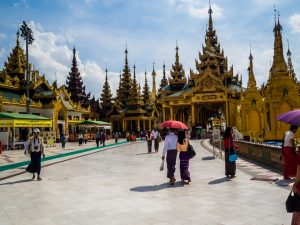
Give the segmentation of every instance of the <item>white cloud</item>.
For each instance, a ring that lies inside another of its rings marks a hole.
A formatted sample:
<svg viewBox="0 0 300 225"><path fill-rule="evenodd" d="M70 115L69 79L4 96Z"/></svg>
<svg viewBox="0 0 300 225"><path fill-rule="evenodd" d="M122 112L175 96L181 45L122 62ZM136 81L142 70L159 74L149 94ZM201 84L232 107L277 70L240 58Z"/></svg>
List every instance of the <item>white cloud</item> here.
<svg viewBox="0 0 300 225"><path fill-rule="evenodd" d="M275 6L281 4L285 2L285 0L274 0L270 1L264 0L254 0L253 3L257 8L267 8L274 7L275 4Z"/></svg>
<svg viewBox="0 0 300 225"><path fill-rule="evenodd" d="M56 76L59 85L65 84L67 76L70 70L73 54L73 50L67 46L73 44L68 41L69 39L63 34L57 34L50 32L44 32L41 26L31 21L30 26L33 31L35 40L29 49L30 61L34 63L35 68L39 70L41 74L45 73L47 78L50 82L54 81ZM86 92L89 92L97 98L100 96L105 78L105 74L104 71L99 64L93 60L89 59L82 61L80 58L80 50L77 49L76 56L79 70L82 76L84 83L86 87ZM110 82L111 86L118 86L119 81L117 76L117 79L111 79ZM0 55L1 57L1 50Z"/></svg>
<svg viewBox="0 0 300 225"><path fill-rule="evenodd" d="M204 6L202 1L202 3L196 0L168 0L168 3L175 7L179 11L183 11L187 12L190 16L200 19L207 19L207 15L209 8L206 1L205 5ZM212 4L211 7L213 11L214 15L215 18L219 18L223 16L222 9L222 8L215 4Z"/></svg>
<svg viewBox="0 0 300 225"><path fill-rule="evenodd" d="M0 33L0 41L7 38L7 35L4 33Z"/></svg>
<svg viewBox="0 0 300 225"><path fill-rule="evenodd" d="M201 19L207 19L207 14L209 9L208 5L207 7L196 7L196 6L191 4L191 5L188 6L188 11L191 16ZM223 16L222 9L223 8L221 8L215 4L214 4L211 6L213 10L214 18L219 18Z"/></svg>
<svg viewBox="0 0 300 225"><path fill-rule="evenodd" d="M293 33L300 33L300 14L295 14L289 18L289 24L291 28Z"/></svg>

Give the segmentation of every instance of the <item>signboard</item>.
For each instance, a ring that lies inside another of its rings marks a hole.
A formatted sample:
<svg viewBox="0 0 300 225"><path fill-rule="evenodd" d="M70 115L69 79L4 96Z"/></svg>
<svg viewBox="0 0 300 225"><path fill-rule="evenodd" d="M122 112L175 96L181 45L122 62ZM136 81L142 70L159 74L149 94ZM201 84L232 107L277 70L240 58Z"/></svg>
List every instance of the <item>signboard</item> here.
<svg viewBox="0 0 300 225"><path fill-rule="evenodd" d="M44 140L44 142L48 148L49 147L55 146L56 142L56 137L55 132L51 131L41 131L40 135Z"/></svg>
<svg viewBox="0 0 300 225"><path fill-rule="evenodd" d="M217 96L215 95L205 95L201 97L203 98L201 99L206 100L217 99Z"/></svg>
<svg viewBox="0 0 300 225"><path fill-rule="evenodd" d="M52 127L52 120L0 120L0 127Z"/></svg>

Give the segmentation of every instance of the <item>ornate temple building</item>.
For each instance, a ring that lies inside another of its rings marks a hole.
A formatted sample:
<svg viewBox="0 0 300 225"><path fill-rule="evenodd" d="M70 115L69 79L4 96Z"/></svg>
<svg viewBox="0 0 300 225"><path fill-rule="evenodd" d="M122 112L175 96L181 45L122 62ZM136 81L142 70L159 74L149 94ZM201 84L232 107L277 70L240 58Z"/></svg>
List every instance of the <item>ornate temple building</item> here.
<svg viewBox="0 0 300 225"><path fill-rule="evenodd" d="M40 75L38 70L33 70L31 64L29 65L30 83L30 100L31 98L30 109L31 113L47 117L53 119L53 125L52 129L56 134L58 138L63 131L67 136L69 132L74 132L74 125L90 114L90 107L84 108L80 102L73 101L71 93L66 88L63 84L59 89L57 86L57 82L50 84L46 79L45 75ZM1 111L7 112L26 113L26 79L25 74L26 58L23 50L20 46L19 35L18 31L16 45L13 49L4 65L3 69L0 73L0 99Z"/></svg>
<svg viewBox="0 0 300 225"><path fill-rule="evenodd" d="M147 74L145 71L145 84L143 88L143 94L141 94L140 87L137 82L136 77L136 68L134 64L133 71L133 77L132 77L129 66L128 61L128 51L126 47L125 54L125 63L123 71L120 77L120 81L119 86L117 90L117 95L114 102L112 106L112 110L108 112L112 126L112 131L129 131L138 132L142 130L147 130L156 127L157 120L159 116L151 97L155 95L153 91L151 96L151 94L147 79ZM155 77L155 72L153 67L152 77ZM104 102L104 97L101 101Z"/></svg>
<svg viewBox="0 0 300 225"><path fill-rule="evenodd" d="M260 138L267 140L280 140L287 129L288 125L275 120L277 115L300 107L300 86L293 67L291 49L287 49L287 64L283 55L282 28L279 19L275 19L274 34L274 50L273 61L267 82L258 88L256 83L254 58L250 49L247 87L242 89L242 81L238 75L234 75L233 66L229 66L227 57L219 42L213 23L211 6L208 12L209 17L203 45L195 62L195 72L190 68L188 76L180 61L180 53L178 44L176 42L175 55L175 60L170 70L170 77L167 77L165 63L163 67L163 76L157 91L156 84L156 72L154 66L150 78L145 70L145 83L143 87L138 83L135 64L131 73L128 61L128 51L126 46L125 55L125 65L120 74L120 81L115 97L113 97L108 78L107 69L105 71L105 78L100 99L90 98L90 93L87 94L77 65L76 54L76 49L74 48L71 68L65 85L58 87L56 80L52 85L30 65L30 108L32 113L53 119L52 130L56 132L57 138L63 132L72 134L76 132L76 124L83 119L96 119L111 122L113 131L130 131L137 132L154 128L161 122L167 120L178 120L184 122L192 129L198 126L219 125L235 126L246 136L254 140ZM0 72L0 111L26 113L26 97L25 60L24 50L20 47L18 32L16 44L3 68ZM149 85L152 80L152 87L151 91Z"/></svg>
<svg viewBox="0 0 300 225"><path fill-rule="evenodd" d="M276 116L293 109L299 109L300 107L299 85L293 67L291 57L291 52L289 48L287 52L288 64L285 61L283 52L282 33L282 28L278 16L278 20L275 19L275 25L273 30L274 36L274 49L273 62L271 66L267 83L259 90L257 89L253 69L253 58L250 53L249 78L247 89L241 98L238 108L237 120L238 120L237 126L245 136L248 136L255 140L255 139L260 138L268 140L281 140L285 131L289 129L289 125L276 120Z"/></svg>
<svg viewBox="0 0 300 225"><path fill-rule="evenodd" d="M165 73L165 65L164 68L163 77L158 94L159 98L158 103L162 109L162 121L171 119L181 121L187 124L191 127L200 126L206 126L211 119L217 118L221 121L226 121L228 125L236 125L236 110L240 96L241 90L241 82L238 77L238 75L234 76L233 71L233 67L228 68L228 61L221 47L216 34L216 31L213 26L212 10L209 6L209 21L201 54L199 51L199 57L196 61L196 72L190 70L189 80L187 79L184 68L180 62L179 55L179 49L176 45L175 62L172 66L171 72L171 78L167 81Z"/></svg>

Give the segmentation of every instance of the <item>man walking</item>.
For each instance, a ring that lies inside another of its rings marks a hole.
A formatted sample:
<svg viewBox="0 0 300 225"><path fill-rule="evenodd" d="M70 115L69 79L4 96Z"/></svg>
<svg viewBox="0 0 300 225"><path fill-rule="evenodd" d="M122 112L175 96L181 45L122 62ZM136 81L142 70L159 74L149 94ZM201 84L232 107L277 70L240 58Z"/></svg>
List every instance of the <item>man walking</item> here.
<svg viewBox="0 0 300 225"><path fill-rule="evenodd" d="M41 137L39 137L40 130L37 128L35 128L34 131L34 136L28 140L27 150L30 155L31 159L31 161L27 168L26 167L26 171L33 174L32 180L33 179L35 179L35 173L37 173L37 179L38 181L42 180L40 176L41 166L41 156L45 157L44 150L44 145L43 138Z"/></svg>
<svg viewBox="0 0 300 225"><path fill-rule="evenodd" d="M174 176L176 163L177 151L176 146L178 139L177 135L174 133L174 129L170 129L170 133L165 137L165 142L162 155L162 160L164 160L166 156L167 168L167 176L170 180L170 184L173 186L176 180Z"/></svg>
<svg viewBox="0 0 300 225"><path fill-rule="evenodd" d="M155 152L158 152L159 148L160 136L160 134L157 129L154 129L153 134L154 142L154 146Z"/></svg>

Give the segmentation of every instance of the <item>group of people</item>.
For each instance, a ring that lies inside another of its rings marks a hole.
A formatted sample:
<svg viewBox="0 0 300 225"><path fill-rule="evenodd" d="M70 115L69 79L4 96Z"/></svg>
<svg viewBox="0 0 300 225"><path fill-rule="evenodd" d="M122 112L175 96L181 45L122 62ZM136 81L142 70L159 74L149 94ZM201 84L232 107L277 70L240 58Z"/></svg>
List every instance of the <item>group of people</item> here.
<svg viewBox="0 0 300 225"><path fill-rule="evenodd" d="M102 132L98 131L96 135L96 144L97 148L99 147L99 143L104 145L103 146L103 147L105 146L106 136L105 132L103 130Z"/></svg>
<svg viewBox="0 0 300 225"><path fill-rule="evenodd" d="M154 151L157 152L158 152L159 148L159 144L162 139L160 134L158 130L156 129L152 130L154 131L149 130L147 131L146 136L148 150L148 154L151 154L152 152L152 143L154 140ZM142 137L141 138L142 140Z"/></svg>
<svg viewBox="0 0 300 225"><path fill-rule="evenodd" d="M169 179L170 185L174 185L175 181L176 181L175 176L177 154L179 153L180 165L180 174L181 180L183 184L188 184L192 181L191 180L189 169L189 159L188 150L189 142L187 138L186 139L185 131L181 130L180 129L177 133L175 129L170 129L170 133L166 135L165 140L164 146L162 154L162 160L166 159L167 167L167 176Z"/></svg>

